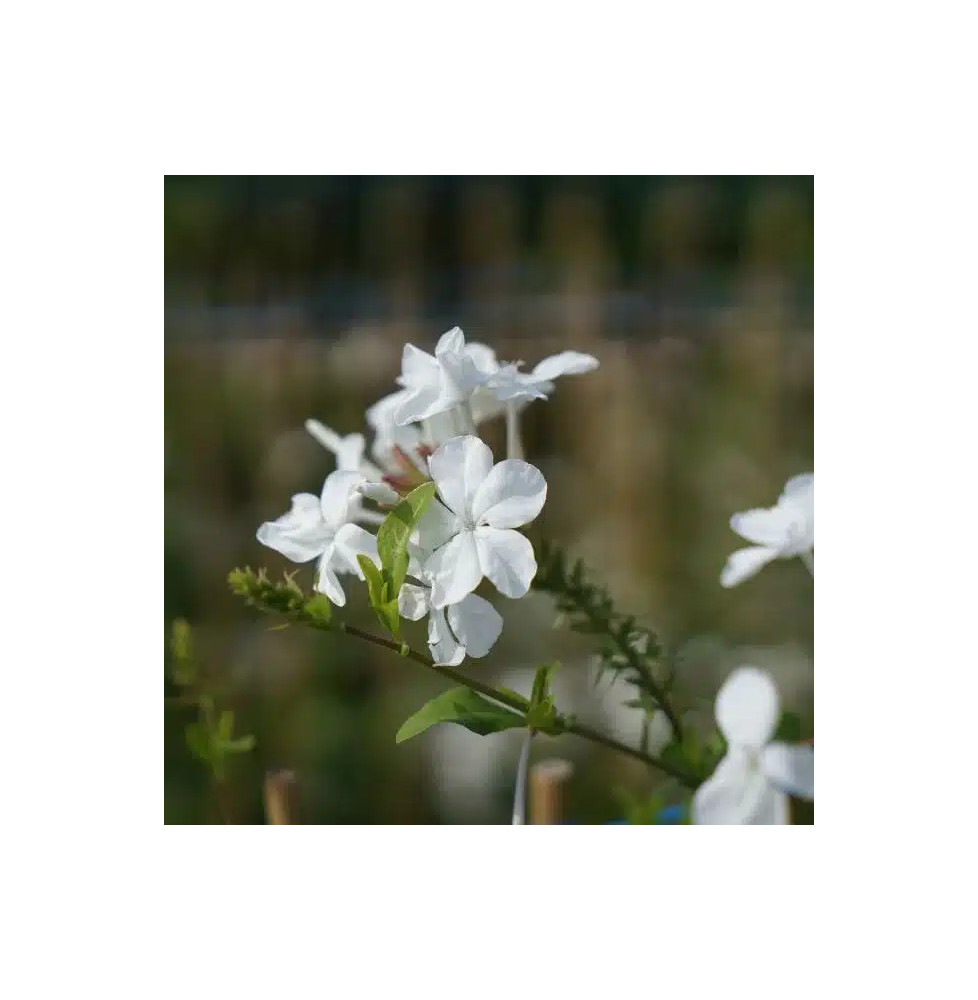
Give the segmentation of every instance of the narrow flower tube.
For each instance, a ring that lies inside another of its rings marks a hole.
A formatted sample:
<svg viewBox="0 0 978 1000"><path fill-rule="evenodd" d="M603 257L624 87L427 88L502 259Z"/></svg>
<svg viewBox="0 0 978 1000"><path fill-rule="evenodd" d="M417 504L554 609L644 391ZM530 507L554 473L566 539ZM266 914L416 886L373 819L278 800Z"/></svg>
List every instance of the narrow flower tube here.
<svg viewBox="0 0 978 1000"><path fill-rule="evenodd" d="M526 825L526 819L527 779L530 747L532 738L532 730L527 728L525 735L517 770L512 819L512 825Z"/></svg>

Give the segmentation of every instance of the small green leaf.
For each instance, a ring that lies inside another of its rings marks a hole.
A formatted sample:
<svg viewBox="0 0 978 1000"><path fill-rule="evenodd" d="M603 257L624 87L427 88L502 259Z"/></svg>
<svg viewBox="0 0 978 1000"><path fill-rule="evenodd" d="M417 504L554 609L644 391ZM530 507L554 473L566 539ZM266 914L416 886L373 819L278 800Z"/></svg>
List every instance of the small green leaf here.
<svg viewBox="0 0 978 1000"><path fill-rule="evenodd" d="M220 715L217 732L219 740L223 743L230 741L232 736L234 723L234 714L232 710L223 710Z"/></svg>
<svg viewBox="0 0 978 1000"><path fill-rule="evenodd" d="M536 672L532 686L531 699L531 704L537 704L543 701L547 696L549 692L550 681L554 672L560 668L560 663L556 661L549 664L539 667Z"/></svg>
<svg viewBox="0 0 978 1000"><path fill-rule="evenodd" d="M444 722L453 722L479 735L486 735L512 728L523 727L526 723L525 718L493 703L468 688L456 687L429 701L400 727L395 738L398 744L427 730L432 726Z"/></svg>
<svg viewBox="0 0 978 1000"><path fill-rule="evenodd" d="M437 488L433 482L427 482L415 488L388 514L377 533L377 545L382 567L392 588L388 593L387 600L397 596L407 571L407 553L409 537L435 494Z"/></svg>
<svg viewBox="0 0 978 1000"><path fill-rule="evenodd" d="M375 609L381 624L385 626L395 638L400 639L400 616L398 600L396 598L380 606Z"/></svg>
<svg viewBox="0 0 978 1000"><path fill-rule="evenodd" d="M255 739L254 735L249 734L228 741L225 745L225 751L232 753L239 753L251 751L255 745Z"/></svg>
<svg viewBox="0 0 978 1000"><path fill-rule="evenodd" d="M384 582L381 572L369 557L361 554L356 558L367 583L369 597L372 607L378 609L386 603L384 592Z"/></svg>

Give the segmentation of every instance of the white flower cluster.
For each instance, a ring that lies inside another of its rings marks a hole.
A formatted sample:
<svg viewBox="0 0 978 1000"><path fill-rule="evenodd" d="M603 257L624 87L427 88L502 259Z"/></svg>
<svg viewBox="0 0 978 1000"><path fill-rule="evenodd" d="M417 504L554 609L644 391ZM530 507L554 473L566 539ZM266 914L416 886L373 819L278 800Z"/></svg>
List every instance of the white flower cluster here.
<svg viewBox="0 0 978 1000"><path fill-rule="evenodd" d="M336 457L337 469L325 479L320 496L297 494L288 513L259 527L257 539L295 562L317 561L315 587L339 607L346 602L339 574L363 575L357 557L366 556L380 566L376 538L360 525L382 523L384 514L363 507L364 498L389 507L420 483L432 479L438 489L411 539L409 574L414 582L403 584L397 601L401 617L416 621L428 615L428 645L435 663L455 666L467 656L485 657L502 631L502 618L490 603L472 593L485 577L507 598L523 598L537 571L531 543L517 530L540 514L548 489L541 471L523 460L519 431L519 412L533 399L547 399L558 376L593 371L599 364L592 356L569 350L541 361L529 374L520 371L521 362L501 363L487 345L467 342L457 326L440 337L433 355L408 344L403 349L399 389L367 409L365 417L374 437L367 459L364 434L342 436L315 420L306 421L306 430ZM491 450L477 437L477 425L503 415L507 422L508 458L494 465Z"/></svg>
<svg viewBox="0 0 978 1000"><path fill-rule="evenodd" d="M788 794L813 800L814 788L813 747L805 745L792 745L771 741L779 720L780 702L776 686L767 672L747 665L734 671L719 690L714 707L717 724L727 743L727 751L710 778L697 789L693 799L693 821L699 824L784 824L788 822ZM764 565L778 558L800 557L813 576L814 518L814 475L806 474L789 479L775 507L740 512L731 516L730 528L755 545L732 553L721 574L721 585L729 588L755 575Z"/></svg>

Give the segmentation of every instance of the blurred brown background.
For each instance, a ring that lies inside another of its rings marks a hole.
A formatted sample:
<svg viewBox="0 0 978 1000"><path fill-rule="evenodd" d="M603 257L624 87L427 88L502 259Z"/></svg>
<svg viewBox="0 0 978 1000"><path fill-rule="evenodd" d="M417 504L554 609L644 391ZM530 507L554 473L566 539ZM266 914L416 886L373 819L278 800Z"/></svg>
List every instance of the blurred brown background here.
<svg viewBox="0 0 978 1000"><path fill-rule="evenodd" d="M602 361L597 373L561 379L551 401L534 403L523 419L527 457L542 469L550 485L548 504L532 533L559 541L678 652L680 703L708 726L716 687L732 666L749 661L773 670L787 707L800 711L811 731L813 585L800 561L778 562L735 590L717 582L725 557L743 544L727 527L731 512L774 503L786 478L812 469L813 181L811 177L172 177L165 180L165 622L182 615L196 628L197 647L258 747L235 763L229 792L236 823L263 822L260 779L270 767L289 767L298 774L300 821L310 823L508 822L519 736L482 737L445 725L400 747L393 742L399 724L443 685L410 663L349 638L270 628L228 594L225 575L235 565L295 568L254 540L258 523L284 513L294 492L318 492L333 460L302 428L314 416L343 434L363 429L363 409L391 390L405 341L427 349L453 324L494 348L501 359L535 362L561 349L587 350ZM533 594L519 603L493 598L507 625L489 658L465 661L465 669L525 691L535 665L559 657L559 705L628 740L637 740L641 714L621 707L630 690L594 679L587 638L554 630L550 600ZM576 763L569 810L575 822L603 822L621 815L620 792L675 791L641 765L574 739L541 740L533 757L568 756ZM206 775L184 748L182 711L166 709L165 822L215 822ZM348 620L373 627L361 586L348 577ZM504 446L502 422L482 428L498 459ZM309 588L313 571L304 566L298 578Z"/></svg>

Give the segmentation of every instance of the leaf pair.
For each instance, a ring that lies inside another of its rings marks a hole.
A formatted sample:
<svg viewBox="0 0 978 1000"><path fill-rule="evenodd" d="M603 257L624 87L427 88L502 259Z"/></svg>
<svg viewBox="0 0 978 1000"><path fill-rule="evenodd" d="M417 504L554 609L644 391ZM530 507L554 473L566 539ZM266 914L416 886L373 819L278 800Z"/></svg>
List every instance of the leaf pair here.
<svg viewBox="0 0 978 1000"><path fill-rule="evenodd" d="M232 710L223 710L215 723L213 719L212 704L208 700L201 718L187 725L185 732L188 747L193 755L210 767L218 779L223 779L227 757L232 754L249 752L255 746L255 739L252 734L234 737L234 714Z"/></svg>
<svg viewBox="0 0 978 1000"><path fill-rule="evenodd" d="M398 598L409 568L409 539L436 491L434 482L427 482L411 491L387 516L377 532L377 544L381 565L380 570L369 557L361 555L356 557L367 583L370 602L381 623L395 638L400 639L400 616L398 606Z"/></svg>

